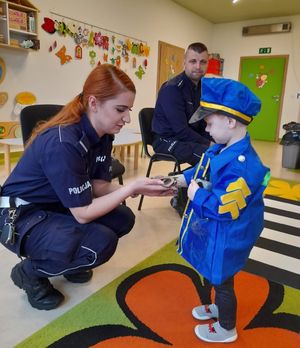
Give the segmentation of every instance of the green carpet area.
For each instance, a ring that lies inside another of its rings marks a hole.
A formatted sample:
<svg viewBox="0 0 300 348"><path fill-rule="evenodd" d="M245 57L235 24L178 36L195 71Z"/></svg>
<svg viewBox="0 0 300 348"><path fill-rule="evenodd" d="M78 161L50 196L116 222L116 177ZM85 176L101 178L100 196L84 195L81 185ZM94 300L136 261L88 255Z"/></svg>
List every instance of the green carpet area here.
<svg viewBox="0 0 300 348"><path fill-rule="evenodd" d="M55 348L82 347L162 347L171 345L175 347L195 347L202 346L201 342L195 340L191 327L195 324L191 318L190 311L192 304L188 303L186 312L184 303L195 296L194 301L199 301L196 296L197 292L202 302L207 294L200 276L186 264L176 251L175 241L173 241L127 272L21 343L15 347L19 348L44 347ZM241 314L238 315L242 342L251 334L253 344L256 340L258 345L247 345L243 343L240 347L269 347L270 341L263 343L264 339L273 337L275 341L272 347L297 347L297 336L300 326L300 308L294 304L300 303L300 292L292 288L271 282L263 278L241 271L237 276L236 282L238 301ZM187 316L181 324L175 323L169 324L166 308L175 311L170 320ZM156 332L169 325L171 331L159 336ZM181 337L187 345L172 335L183 330ZM190 325L187 334L184 327L185 323ZM145 314L157 305L152 314ZM167 317L160 324L162 313ZM150 330L158 322L156 330ZM282 340L288 344L281 346Z"/></svg>

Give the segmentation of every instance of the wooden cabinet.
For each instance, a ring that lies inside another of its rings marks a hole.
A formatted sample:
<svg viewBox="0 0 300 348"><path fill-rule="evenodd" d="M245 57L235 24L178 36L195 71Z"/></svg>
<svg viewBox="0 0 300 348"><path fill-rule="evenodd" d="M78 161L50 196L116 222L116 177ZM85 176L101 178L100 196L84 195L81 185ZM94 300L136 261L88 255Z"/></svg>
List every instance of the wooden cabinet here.
<svg viewBox="0 0 300 348"><path fill-rule="evenodd" d="M0 48L11 48L30 51L28 50L39 49L38 30L38 10L29 0L12 0L8 1L0 0ZM30 48L24 48L24 46L29 46L32 44L27 40L30 40L35 45Z"/></svg>

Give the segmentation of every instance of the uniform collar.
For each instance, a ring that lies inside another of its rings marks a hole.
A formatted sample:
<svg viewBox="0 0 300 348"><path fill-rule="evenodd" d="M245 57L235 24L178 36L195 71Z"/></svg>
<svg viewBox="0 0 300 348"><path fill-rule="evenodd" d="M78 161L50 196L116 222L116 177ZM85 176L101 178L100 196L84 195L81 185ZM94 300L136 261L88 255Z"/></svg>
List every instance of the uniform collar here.
<svg viewBox="0 0 300 348"><path fill-rule="evenodd" d="M198 90L201 89L201 78L197 85L194 84L191 80L185 73L184 71L182 74L183 78L190 87L190 88L194 90Z"/></svg>
<svg viewBox="0 0 300 348"><path fill-rule="evenodd" d="M101 141L104 137L110 137L110 135L106 135L106 133L103 137L99 137L99 136L92 125L86 113L84 113L81 118L80 123L81 127L83 131L87 136L91 145L94 145Z"/></svg>
<svg viewBox="0 0 300 348"><path fill-rule="evenodd" d="M239 157L239 155L245 151L249 146L250 142L250 137L248 133L247 133L245 137L239 141L230 146L229 148L224 150L220 155L221 157L222 155L222 161L221 159L217 157L215 161L211 161L211 167L213 172L216 172L225 165L225 164L230 162ZM211 158L215 157L221 150L226 145L216 144L207 150L207 155Z"/></svg>

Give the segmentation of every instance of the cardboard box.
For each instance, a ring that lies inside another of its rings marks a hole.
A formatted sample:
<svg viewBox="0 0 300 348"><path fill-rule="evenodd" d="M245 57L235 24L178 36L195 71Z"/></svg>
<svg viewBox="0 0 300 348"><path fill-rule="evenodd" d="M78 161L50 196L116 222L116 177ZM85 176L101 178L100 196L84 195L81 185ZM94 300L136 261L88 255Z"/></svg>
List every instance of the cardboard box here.
<svg viewBox="0 0 300 348"><path fill-rule="evenodd" d="M15 29L27 31L27 13L25 12L13 9L9 9L9 27Z"/></svg>

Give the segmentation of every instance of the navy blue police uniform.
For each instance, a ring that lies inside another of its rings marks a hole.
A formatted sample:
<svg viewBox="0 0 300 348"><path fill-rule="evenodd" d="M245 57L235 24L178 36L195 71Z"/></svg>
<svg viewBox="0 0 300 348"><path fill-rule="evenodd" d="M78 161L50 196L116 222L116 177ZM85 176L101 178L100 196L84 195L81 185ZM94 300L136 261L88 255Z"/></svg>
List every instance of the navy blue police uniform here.
<svg viewBox="0 0 300 348"><path fill-rule="evenodd" d="M201 93L201 79L197 86L183 72L163 84L159 92L154 111L154 115L152 123L152 129L155 135L153 146L155 151L174 155L181 163L187 163L194 165L199 162L202 154L209 147L210 141L210 136L205 130L206 125L204 119L195 124L189 126L188 121L199 106L199 102Z"/></svg>
<svg viewBox="0 0 300 348"><path fill-rule="evenodd" d="M4 184L1 195L4 203L4 197L12 197L17 204L17 217L15 225L16 236L14 244L1 242L9 249L18 255L26 258L25 266L27 274L37 277L49 277L74 273L94 268L110 259L116 250L118 239L129 232L134 225L135 217L131 210L124 205L120 205L109 213L89 223L83 224L78 223L70 212L69 208L89 205L93 200L92 180L98 180L111 181L111 155L113 136L107 135L99 137L90 122L86 114L83 114L79 123L65 126L56 126L48 129L41 133L26 150L15 168ZM2 204L0 210L0 227L4 225L8 218L8 207Z"/></svg>

